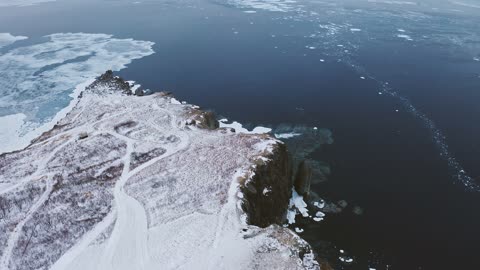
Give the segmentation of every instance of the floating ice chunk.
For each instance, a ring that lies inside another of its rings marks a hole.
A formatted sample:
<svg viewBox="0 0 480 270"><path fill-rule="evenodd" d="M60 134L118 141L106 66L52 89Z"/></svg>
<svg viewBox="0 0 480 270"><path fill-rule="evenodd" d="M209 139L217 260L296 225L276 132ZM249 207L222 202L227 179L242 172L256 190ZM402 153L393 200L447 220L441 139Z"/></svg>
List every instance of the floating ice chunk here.
<svg viewBox="0 0 480 270"><path fill-rule="evenodd" d="M291 133L286 133L274 134L276 138L281 139L287 139L299 136L303 135L300 133L289 132Z"/></svg>
<svg viewBox="0 0 480 270"><path fill-rule="evenodd" d="M473 60L476 61L480 61L480 57L474 57Z"/></svg>
<svg viewBox="0 0 480 270"><path fill-rule="evenodd" d="M314 217L313 220L317 222L323 221L323 218L319 217Z"/></svg>
<svg viewBox="0 0 480 270"><path fill-rule="evenodd" d="M398 34L397 37L402 38L409 41L413 41L413 40L409 35L403 34Z"/></svg>
<svg viewBox="0 0 480 270"><path fill-rule="evenodd" d="M307 46L305 47L311 50L315 50L317 48L313 46Z"/></svg>
<svg viewBox="0 0 480 270"><path fill-rule="evenodd" d="M21 36L14 36L9 33L0 33L0 48L1 48L14 43L15 42L20 40L24 40L28 38L29 37Z"/></svg>
<svg viewBox="0 0 480 270"><path fill-rule="evenodd" d="M246 10L242 12L250 14L256 13L258 12L254 10Z"/></svg>
<svg viewBox="0 0 480 270"><path fill-rule="evenodd" d="M290 200L289 206L289 210L287 212L287 219L290 225L295 223L295 217L297 213L297 210L303 217L307 217L309 216L308 212L307 205L303 199L303 196L301 196L296 192L294 188L292 190L292 197Z"/></svg>
<svg viewBox="0 0 480 270"><path fill-rule="evenodd" d="M262 193L262 194L266 196L270 193L272 192L271 187L269 188L265 187Z"/></svg>
<svg viewBox="0 0 480 270"><path fill-rule="evenodd" d="M405 29L397 29L398 32L402 32L402 33L407 31L403 30Z"/></svg>
<svg viewBox="0 0 480 270"><path fill-rule="evenodd" d="M325 215L323 212L319 211L316 213L316 217L318 217L323 218Z"/></svg>
<svg viewBox="0 0 480 270"><path fill-rule="evenodd" d="M312 203L315 204L313 205L320 209L324 208L325 206L325 202L323 201L319 201L321 202L316 202Z"/></svg>
<svg viewBox="0 0 480 270"><path fill-rule="evenodd" d="M343 254L344 252L344 250L342 248L339 252Z"/></svg>
<svg viewBox="0 0 480 270"><path fill-rule="evenodd" d="M339 260L346 263L351 263L353 262L353 258L345 257L341 256L343 257L339 257Z"/></svg>
<svg viewBox="0 0 480 270"><path fill-rule="evenodd" d="M364 80L367 79L363 76L361 76L360 79Z"/></svg>
<svg viewBox="0 0 480 270"><path fill-rule="evenodd" d="M357 28L351 28L350 31L353 32L358 32L363 31L361 29Z"/></svg>
<svg viewBox="0 0 480 270"><path fill-rule="evenodd" d="M287 213L287 220L289 224L294 224L295 222L296 211L294 210L288 210Z"/></svg>
<svg viewBox="0 0 480 270"><path fill-rule="evenodd" d="M297 233L301 233L305 230L297 227L296 228L295 226L295 230Z"/></svg>
<svg viewBox="0 0 480 270"><path fill-rule="evenodd" d="M325 60L324 59L320 59L320 62L325 62Z"/></svg>

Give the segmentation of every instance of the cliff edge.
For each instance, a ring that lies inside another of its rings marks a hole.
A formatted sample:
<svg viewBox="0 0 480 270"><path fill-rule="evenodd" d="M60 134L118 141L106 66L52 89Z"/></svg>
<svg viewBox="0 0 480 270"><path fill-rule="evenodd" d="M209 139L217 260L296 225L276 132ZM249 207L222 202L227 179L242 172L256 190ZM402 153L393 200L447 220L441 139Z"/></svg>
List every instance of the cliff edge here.
<svg viewBox="0 0 480 270"><path fill-rule="evenodd" d="M165 92L148 95L108 71L83 91L71 112L50 130L36 139L26 149L0 155L0 269L100 269L104 270L139 269L319 269L308 244L290 230L277 225L283 222L292 187L292 174L285 145L266 134L241 134L229 129L219 128L213 114L202 111L196 106L180 102Z"/></svg>

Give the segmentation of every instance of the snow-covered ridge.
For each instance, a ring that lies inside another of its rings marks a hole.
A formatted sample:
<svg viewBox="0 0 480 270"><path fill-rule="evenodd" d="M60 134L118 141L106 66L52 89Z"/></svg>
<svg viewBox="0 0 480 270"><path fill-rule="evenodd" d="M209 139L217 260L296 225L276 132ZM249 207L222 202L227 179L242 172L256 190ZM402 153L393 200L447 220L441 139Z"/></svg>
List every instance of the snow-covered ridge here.
<svg viewBox="0 0 480 270"><path fill-rule="evenodd" d="M254 194L259 202L268 202L268 198L277 198L277 192L283 193L277 200L289 200L291 184L278 181L270 173L286 161L276 155L284 146L268 134L247 134L235 132L228 128L219 128L211 114L202 111L196 106L177 101L170 94L158 93L147 96L134 95L130 84L107 72L84 91L73 109L50 130L36 139L24 150L0 155L0 231L5 232L0 235L0 269L121 269L158 269L159 264L164 269L319 269L305 242L293 232L277 225L261 228L247 223L256 224L255 214L265 210L265 205L257 204L254 211L245 208L245 198L253 194L246 182L269 186ZM273 220L283 219L272 214L267 216ZM244 191L249 188L250 195Z"/></svg>

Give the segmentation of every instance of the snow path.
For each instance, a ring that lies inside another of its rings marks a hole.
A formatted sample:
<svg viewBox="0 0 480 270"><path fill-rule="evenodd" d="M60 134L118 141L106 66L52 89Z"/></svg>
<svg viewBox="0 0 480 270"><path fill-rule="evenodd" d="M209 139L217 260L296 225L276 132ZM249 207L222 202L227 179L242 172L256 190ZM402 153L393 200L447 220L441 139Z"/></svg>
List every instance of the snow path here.
<svg viewBox="0 0 480 270"><path fill-rule="evenodd" d="M25 217L22 221L18 223L8 240L6 247L2 256L0 259L0 269L9 269L8 267L12 256L12 252L17 242L21 235L22 230L27 221L31 219L33 215L48 199L52 191L54 183L52 182L53 180L48 179L45 192L42 195L37 201L30 209Z"/></svg>
<svg viewBox="0 0 480 270"><path fill-rule="evenodd" d="M147 162L132 170L130 168L133 146L136 140L127 137L114 132L106 131L106 133L126 142L127 144L127 150L125 155L122 159L124 166L121 178L116 184L114 190L114 194L116 217L115 225L111 235L104 249L99 263L97 269L113 270L120 269L148 269L150 258L148 252L148 226L146 213L144 207L135 199L126 193L124 187L126 183L132 176L163 159L175 154L180 151L188 149L189 141L188 135L184 132L179 132L175 134L181 137L181 142L179 146L175 148L167 148L167 152L162 155ZM113 215L109 215L105 222L100 223L81 241L76 246L72 248L56 263L52 269L68 269L67 266L80 254L109 226L113 219ZM179 130L178 122L175 116L155 103L154 108L163 112L168 116L172 130ZM152 121L147 122L158 131L162 129L156 126ZM121 115L120 113L110 117L111 118ZM99 124L100 121L92 124L92 126ZM102 123L108 120L103 118ZM128 107L127 111L133 109Z"/></svg>
<svg viewBox="0 0 480 270"><path fill-rule="evenodd" d="M239 182L253 175L257 160L266 160L265 153L278 141L265 135L235 133L227 129L206 130L202 128L205 115L197 106L173 103L170 96L160 93L142 97L121 95L116 85L107 82L86 90L76 105L54 129L43 135L30 146L22 151L6 154L6 159L0 160L2 167L0 183L9 188L10 194L29 188L25 183L48 180L48 188L36 192L38 199L16 213L17 219L6 217L12 224L21 220L13 231L8 231L3 237L6 252L2 254L0 269L12 269L32 270L47 266L53 270L122 270L187 269L277 269L287 265L289 269L300 269L299 258L283 254L294 254L289 244L293 235L276 226L260 232L258 228L246 234L251 228L245 222L245 214L240 207ZM29 229L38 226L39 233L32 240L24 254L19 243L29 236ZM276 247L259 255L273 240ZM52 191L53 180L58 178L58 190ZM51 219L64 226L52 226L48 223ZM276 242L275 237L283 238L282 242ZM35 213L40 214L38 222Z"/></svg>
<svg viewBox="0 0 480 270"><path fill-rule="evenodd" d="M39 178L41 174L42 173L43 173L45 168L51 160L55 157L57 153L61 150L67 145L73 141L72 139L71 139L63 143L57 147L44 159L45 161L40 164L39 168L37 168L35 172L31 176L27 177L22 181L18 183L5 188L1 190L0 191L0 195L2 195L10 192L20 187L25 185L31 181Z"/></svg>

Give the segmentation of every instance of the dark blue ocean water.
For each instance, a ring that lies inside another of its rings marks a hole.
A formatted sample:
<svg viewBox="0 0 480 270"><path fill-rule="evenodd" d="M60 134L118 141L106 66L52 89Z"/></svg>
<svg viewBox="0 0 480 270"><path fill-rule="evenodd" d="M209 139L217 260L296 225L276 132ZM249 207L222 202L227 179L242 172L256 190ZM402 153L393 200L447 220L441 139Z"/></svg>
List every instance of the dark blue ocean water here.
<svg viewBox="0 0 480 270"><path fill-rule="evenodd" d="M333 133L334 143L318 150L310 157L329 163L332 172L327 182L314 185L312 189L323 198L332 201L345 200L350 204L342 214L328 215L322 223L305 222L303 235L321 255L328 258L337 269L464 269L480 269L477 244L480 240L480 193L464 187L449 159L453 157L476 183L480 185L480 63L471 59L480 53L478 16L448 12L420 11L405 11L403 6L387 5L371 7L346 5L328 6L310 2L302 10L283 13L258 10L255 14L244 13L239 7L212 1L149 1L134 5L126 1L59 1L31 7L0 8L0 31L32 37L33 43L44 35L63 32L107 33L119 38L131 38L155 42L155 54L134 62L118 73L123 77L140 82L146 89L172 91L178 98L215 111L220 115L246 124L275 126L283 123L329 128ZM341 248L355 259L352 265L343 264L337 259ZM412 105L436 125L434 130L407 106ZM398 28L407 30L413 41L397 38ZM322 26L333 22L338 31L330 35ZM360 217L351 212L352 205L361 206L365 213ZM385 92L385 83L408 102ZM432 132L440 131L445 139L437 142ZM348 30L355 27L363 29L358 34ZM448 144L448 156L443 156L443 149Z"/></svg>

